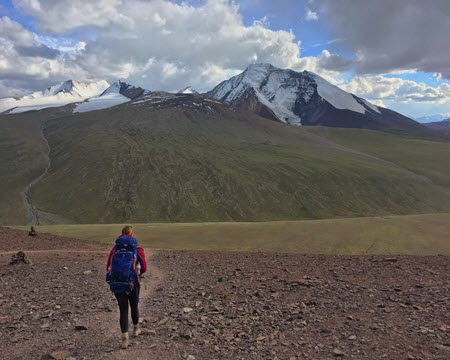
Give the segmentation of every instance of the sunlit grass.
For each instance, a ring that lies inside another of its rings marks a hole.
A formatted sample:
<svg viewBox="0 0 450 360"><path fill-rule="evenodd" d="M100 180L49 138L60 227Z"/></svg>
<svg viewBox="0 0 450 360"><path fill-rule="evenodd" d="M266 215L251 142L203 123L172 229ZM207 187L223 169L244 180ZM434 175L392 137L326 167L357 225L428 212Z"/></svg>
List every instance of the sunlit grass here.
<svg viewBox="0 0 450 360"><path fill-rule="evenodd" d="M239 223L235 222L223 223L176 223L132 224L137 240L145 248L234 251L258 251L300 253L346 254L407 254L424 255L439 254L450 255L450 214L429 214L419 215L315 220ZM59 235L92 240L111 244L119 234L123 224L91 224L89 225L54 225L37 227L38 232L47 232ZM16 227L23 229L27 227Z"/></svg>

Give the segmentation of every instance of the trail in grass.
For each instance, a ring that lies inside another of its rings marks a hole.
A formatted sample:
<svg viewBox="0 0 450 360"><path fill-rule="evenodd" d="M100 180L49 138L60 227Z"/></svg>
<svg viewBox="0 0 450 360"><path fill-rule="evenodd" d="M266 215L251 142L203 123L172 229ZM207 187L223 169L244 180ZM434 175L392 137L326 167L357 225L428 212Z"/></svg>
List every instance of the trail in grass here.
<svg viewBox="0 0 450 360"><path fill-rule="evenodd" d="M392 166L396 168L404 171L423 180L440 191L446 194L446 195L450 195L450 189L442 186L435 183L428 177L424 175L411 170L407 168L397 164L391 161L378 157L369 153L358 150L339 143L329 138L322 134L323 139L324 139L329 143L334 145L337 149L364 156L371 159L376 160L382 163Z"/></svg>
<svg viewBox="0 0 450 360"><path fill-rule="evenodd" d="M47 157L48 161L43 173L26 186L22 193L23 200L28 210L29 214L27 225L40 225L40 219L38 213L30 202L29 199L33 187L44 177L48 174L49 169L51 165L50 152L50 146L46 137L44 133L44 125L45 124L41 123L40 130L42 137L46 144L48 150L47 153Z"/></svg>

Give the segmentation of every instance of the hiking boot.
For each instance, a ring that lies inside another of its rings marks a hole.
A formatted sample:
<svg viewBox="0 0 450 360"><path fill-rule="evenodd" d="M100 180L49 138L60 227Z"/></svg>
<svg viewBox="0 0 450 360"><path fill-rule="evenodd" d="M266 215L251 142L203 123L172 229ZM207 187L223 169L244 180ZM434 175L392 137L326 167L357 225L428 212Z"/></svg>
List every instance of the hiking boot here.
<svg viewBox="0 0 450 360"><path fill-rule="evenodd" d="M121 344L122 349L126 349L129 345L129 333L127 332L123 333L122 334L122 346Z"/></svg>
<svg viewBox="0 0 450 360"><path fill-rule="evenodd" d="M142 331L139 325L139 324L135 325L134 326L133 336L136 337L141 334Z"/></svg>

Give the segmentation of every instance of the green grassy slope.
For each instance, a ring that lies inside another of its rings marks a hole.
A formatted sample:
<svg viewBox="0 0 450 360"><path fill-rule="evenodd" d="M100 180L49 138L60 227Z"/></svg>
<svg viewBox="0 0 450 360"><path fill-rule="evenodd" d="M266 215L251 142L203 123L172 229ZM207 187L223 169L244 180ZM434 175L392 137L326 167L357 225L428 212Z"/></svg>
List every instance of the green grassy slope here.
<svg viewBox="0 0 450 360"><path fill-rule="evenodd" d="M30 199L39 210L60 215L79 223L115 223L129 220L134 222L257 221L419 213L450 211L450 196L423 178L401 167L344 147L301 127L289 126L211 102L208 111L189 104L155 107L128 105L106 110L68 116L48 122L45 133L51 146L52 166L48 176L35 186ZM443 143L435 142L429 146L441 147ZM447 174L444 170L438 177L446 178ZM404 153L402 147L392 150ZM354 136L366 136L361 131Z"/></svg>
<svg viewBox="0 0 450 360"><path fill-rule="evenodd" d="M404 136L398 136L390 134L367 130L363 130L326 128L326 136L332 140L343 145L377 157L393 163L415 173L420 174L428 178L435 183L444 187L450 192L450 141L434 141L423 139Z"/></svg>
<svg viewBox="0 0 450 360"><path fill-rule="evenodd" d="M41 175L47 165L47 147L44 140L41 135L39 119L26 116L15 115L13 116L0 116L0 154L1 158L0 165L0 223L6 224L25 223L28 221L28 210L24 203L21 193L28 184L34 179Z"/></svg>
<svg viewBox="0 0 450 360"><path fill-rule="evenodd" d="M302 253L346 254L407 254L424 255L441 254L450 255L450 242L448 238L450 231L450 214L432 214L430 215L420 215L314 220L253 223L225 223L133 224L135 235L141 245L145 248L244 251L268 251ZM37 231L84 239L100 241L113 244L123 225L117 224L97 224L95 225L59 225L38 227Z"/></svg>

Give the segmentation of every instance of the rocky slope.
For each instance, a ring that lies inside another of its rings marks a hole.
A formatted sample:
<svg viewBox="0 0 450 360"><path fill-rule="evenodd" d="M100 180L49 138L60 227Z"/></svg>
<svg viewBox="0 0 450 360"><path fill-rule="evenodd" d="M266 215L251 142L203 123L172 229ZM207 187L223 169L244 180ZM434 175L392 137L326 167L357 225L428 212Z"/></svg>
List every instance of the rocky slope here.
<svg viewBox="0 0 450 360"><path fill-rule="evenodd" d="M144 335L133 340L130 349L120 350L117 306L104 281L104 264L110 246L40 234L35 238L28 237L25 232L0 227L0 270L2 286L0 292L0 352L5 359L190 359L330 359L337 358L360 359L447 359L450 352L450 319L448 308L450 299L449 258L445 256L400 256L393 258L378 256L335 256L176 251L158 251L153 257L147 248L146 253L152 267L144 279L140 307ZM34 262L33 266L23 264L9 265L10 255L21 248L26 251Z"/></svg>

